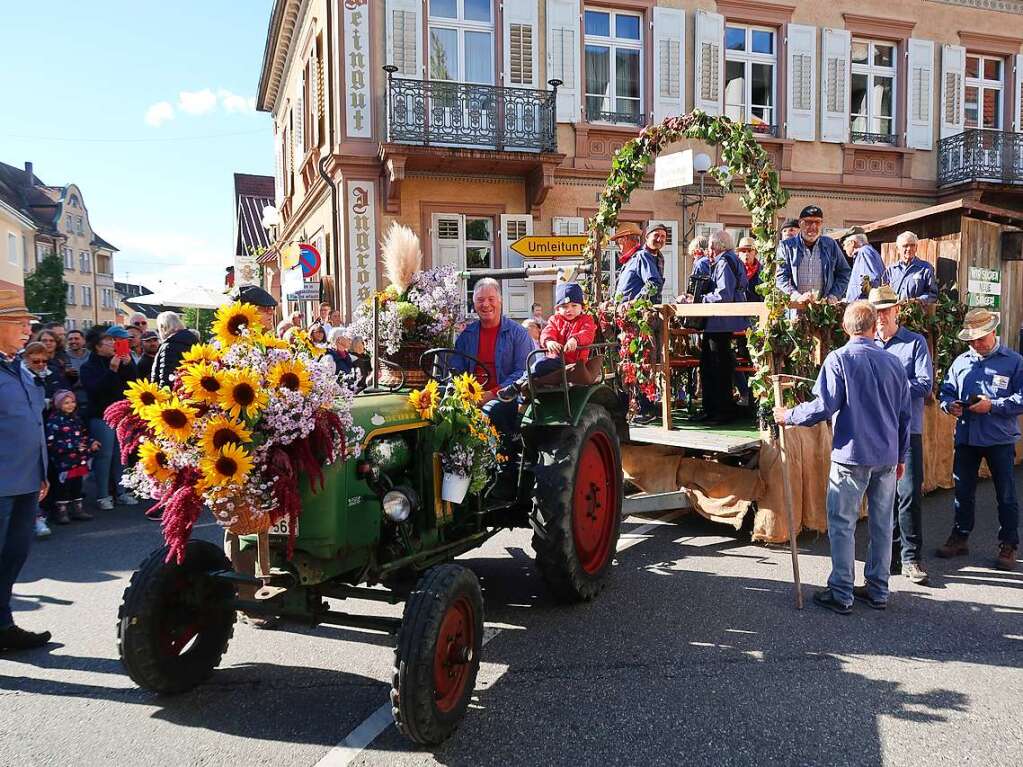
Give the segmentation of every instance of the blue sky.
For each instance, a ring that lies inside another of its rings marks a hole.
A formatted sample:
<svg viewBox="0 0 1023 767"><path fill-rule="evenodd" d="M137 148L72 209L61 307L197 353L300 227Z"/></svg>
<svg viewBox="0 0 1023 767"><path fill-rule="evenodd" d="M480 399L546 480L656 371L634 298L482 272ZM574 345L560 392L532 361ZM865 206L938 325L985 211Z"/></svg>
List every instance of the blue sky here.
<svg viewBox="0 0 1023 767"><path fill-rule="evenodd" d="M55 3L12 0L3 4L4 43L0 48L0 89L4 104L0 127L0 161L20 167L29 159L44 182L55 185L75 182L81 187L94 230L120 249L115 261L116 275L158 289L158 281L219 286L233 253L233 172L273 174L272 130L269 115L252 111L272 0L181 0L171 3L106 0Z"/></svg>

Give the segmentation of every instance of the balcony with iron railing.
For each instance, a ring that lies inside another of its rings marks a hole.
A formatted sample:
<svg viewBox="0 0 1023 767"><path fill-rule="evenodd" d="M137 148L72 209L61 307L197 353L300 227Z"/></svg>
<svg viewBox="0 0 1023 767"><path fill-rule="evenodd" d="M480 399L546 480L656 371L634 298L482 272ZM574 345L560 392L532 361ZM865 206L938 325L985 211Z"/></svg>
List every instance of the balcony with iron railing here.
<svg viewBox="0 0 1023 767"><path fill-rule="evenodd" d="M938 186L948 186L970 182L1023 185L1023 133L981 129L967 129L961 133L941 139L938 145Z"/></svg>

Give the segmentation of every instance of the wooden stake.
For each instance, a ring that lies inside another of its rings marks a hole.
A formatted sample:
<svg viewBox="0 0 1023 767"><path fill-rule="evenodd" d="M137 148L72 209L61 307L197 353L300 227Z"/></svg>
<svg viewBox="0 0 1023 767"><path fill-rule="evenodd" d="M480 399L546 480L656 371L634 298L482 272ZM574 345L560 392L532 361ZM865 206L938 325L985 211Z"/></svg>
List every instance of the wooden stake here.
<svg viewBox="0 0 1023 767"><path fill-rule="evenodd" d="M787 464L785 445L785 426L780 425L778 433L779 461L781 467L783 482L783 502L786 508L788 525L790 550L792 565L797 610L803 608L803 602L799 569L795 522L791 488ZM783 404L783 395L782 382L778 376L773 376L774 401L776 406Z"/></svg>
<svg viewBox="0 0 1023 767"><path fill-rule="evenodd" d="M673 399L672 395L671 366L670 352L671 348L671 319L674 315L670 306L662 306L660 313L662 322L661 331L661 350L662 410L663 428L668 431L673 429L672 411Z"/></svg>

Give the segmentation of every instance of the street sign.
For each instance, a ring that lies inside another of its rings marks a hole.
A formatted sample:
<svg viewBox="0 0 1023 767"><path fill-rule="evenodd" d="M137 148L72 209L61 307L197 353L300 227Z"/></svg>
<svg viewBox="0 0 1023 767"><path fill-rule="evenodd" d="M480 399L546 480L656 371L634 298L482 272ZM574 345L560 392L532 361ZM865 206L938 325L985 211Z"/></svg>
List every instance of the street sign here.
<svg viewBox="0 0 1023 767"><path fill-rule="evenodd" d="M694 179L693 160L693 153L690 148L681 152L658 156L655 161L654 191L688 186L692 184Z"/></svg>
<svg viewBox="0 0 1023 767"><path fill-rule="evenodd" d="M588 239L588 235L542 236L529 235L520 238L511 243L510 248L528 260L575 258L580 258L583 254L584 247Z"/></svg>
<svg viewBox="0 0 1023 767"><path fill-rule="evenodd" d="M967 305L971 308L984 308L995 311L1000 310L1000 296L987 294L973 293L968 293L967 298Z"/></svg>
<svg viewBox="0 0 1023 767"><path fill-rule="evenodd" d="M574 270L583 265L583 259L560 259L556 260L527 261L522 265L527 268L546 268L557 267L564 270L567 273L574 273ZM556 274L529 275L525 278L527 282L557 282L560 275Z"/></svg>
<svg viewBox="0 0 1023 767"><path fill-rule="evenodd" d="M299 246L300 251L299 260L303 275L307 279L315 275L319 272L322 262L320 253L313 245L306 243L300 243Z"/></svg>
<svg viewBox="0 0 1023 767"><path fill-rule="evenodd" d="M1001 282L1001 272L997 270L978 267L970 267L968 273L968 282L967 305L972 308L979 307L996 311L1000 309Z"/></svg>

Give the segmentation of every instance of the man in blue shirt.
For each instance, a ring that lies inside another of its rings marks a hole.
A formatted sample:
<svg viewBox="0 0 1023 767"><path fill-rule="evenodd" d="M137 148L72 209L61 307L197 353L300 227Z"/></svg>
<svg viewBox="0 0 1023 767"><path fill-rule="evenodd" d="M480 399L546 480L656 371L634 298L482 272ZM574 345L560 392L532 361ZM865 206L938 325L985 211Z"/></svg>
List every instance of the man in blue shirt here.
<svg viewBox="0 0 1023 767"><path fill-rule="evenodd" d="M784 240L778 245L776 285L795 302L804 303L815 294L822 298L838 301L844 299L848 287L851 269L841 249L835 240L823 235L823 212L818 206L813 205L805 207L800 215L800 231L799 236Z"/></svg>
<svg viewBox="0 0 1023 767"><path fill-rule="evenodd" d="M885 268L882 258L875 248L871 246L864 234L851 234L843 243L846 253L851 255L853 261L851 275L845 297L847 303L861 299L866 298L871 289L876 288L880 285Z"/></svg>
<svg viewBox="0 0 1023 767"><path fill-rule="evenodd" d="M877 345L895 356L901 363L909 381L911 416L909 447L905 462L906 470L897 483L893 534L892 573L900 572L913 583L924 584L928 576L922 565L922 531L921 508L923 469L922 425L925 398L931 394L933 383L933 366L926 338L899 325L899 299L888 285L870 291L869 301L877 311Z"/></svg>
<svg viewBox="0 0 1023 767"><path fill-rule="evenodd" d="M897 481L903 475L905 457L908 450L911 416L909 385L899 359L875 346L876 312L867 301L857 301L847 306L842 324L850 339L846 345L827 355L813 390L815 398L792 409L776 404L773 416L780 425L811 426L831 418L834 436L827 499L828 528L832 565L828 588L815 593L813 601L840 614L850 614L853 598L861 599L877 610L887 607L893 521L892 517ZM864 494L868 505L868 544L865 570L866 586L854 586L855 554L855 530Z"/></svg>
<svg viewBox="0 0 1023 767"><path fill-rule="evenodd" d="M937 301L937 289L934 268L928 263L916 257L918 238L913 232L905 231L897 237L896 244L900 260L888 267L883 276L882 283L891 285L894 291L903 299L917 299L925 303L931 303Z"/></svg>
<svg viewBox="0 0 1023 767"><path fill-rule="evenodd" d="M948 558L968 554L968 537L974 526L975 498L977 475L981 459L986 459L992 477L997 500L1000 529L996 568L1014 571L1019 542L1018 513L1014 476L1015 443L1020 439L1018 416L1023 413L1023 357L1001 344L995 333L999 320L998 315L983 309L973 309L967 313L959 339L967 342L971 348L959 356L950 367L939 391L940 408L956 417L953 475L955 480L954 524L950 537L937 553L939 557Z"/></svg>

